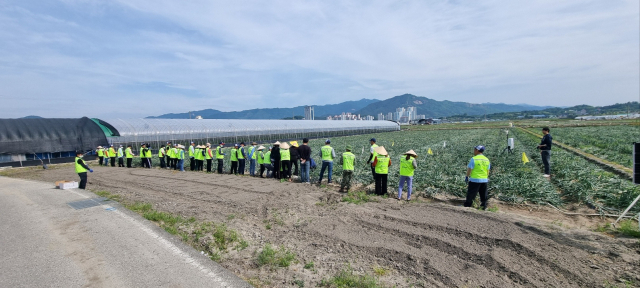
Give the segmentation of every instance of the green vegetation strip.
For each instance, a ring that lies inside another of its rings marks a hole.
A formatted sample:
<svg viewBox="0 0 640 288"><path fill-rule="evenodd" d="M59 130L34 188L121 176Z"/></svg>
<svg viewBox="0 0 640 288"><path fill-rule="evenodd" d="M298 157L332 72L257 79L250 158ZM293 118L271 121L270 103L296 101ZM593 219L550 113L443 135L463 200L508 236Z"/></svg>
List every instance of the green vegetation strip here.
<svg viewBox="0 0 640 288"><path fill-rule="evenodd" d="M158 211L153 209L151 204L138 202L134 203L128 203L122 199L119 195L115 195L105 191L98 191L94 194L113 200L121 202L126 208L141 215L146 219L154 222L172 235L179 235L183 241L198 250L203 251L214 261L219 262L224 260L224 256L230 249L243 250L249 246L248 242L244 240L238 232L229 228L223 223L218 224L211 222L201 222L192 217L188 219L168 213Z"/></svg>
<svg viewBox="0 0 640 288"><path fill-rule="evenodd" d="M323 279L319 285L320 287L343 288L351 287L356 288L380 288L385 287L380 283L376 277L369 275L359 275L354 273L353 269L349 266L339 272L334 276L328 279Z"/></svg>
<svg viewBox="0 0 640 288"><path fill-rule="evenodd" d="M632 170L619 164L608 161L600 158L594 155L584 152L579 149L570 146L554 140L553 144L558 146L577 155L581 156L588 160L592 161L613 170L613 171L622 176L632 179ZM518 127L518 129L537 137L542 139L542 136L524 128Z"/></svg>

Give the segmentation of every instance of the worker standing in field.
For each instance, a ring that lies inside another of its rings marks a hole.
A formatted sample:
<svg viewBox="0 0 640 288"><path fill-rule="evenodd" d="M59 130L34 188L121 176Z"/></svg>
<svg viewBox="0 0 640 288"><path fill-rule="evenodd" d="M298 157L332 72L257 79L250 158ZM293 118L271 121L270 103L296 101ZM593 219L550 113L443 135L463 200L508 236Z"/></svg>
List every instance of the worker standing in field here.
<svg viewBox="0 0 640 288"><path fill-rule="evenodd" d="M79 185L78 188L81 189L86 189L87 177L87 171L91 172L92 174L93 170L89 168L83 160L82 158L84 154L80 151L76 151L75 166L75 170L78 175L79 175L80 179Z"/></svg>
<svg viewBox="0 0 640 288"><path fill-rule="evenodd" d="M299 174L299 162L300 158L299 151L299 145L297 141L290 141L291 146L290 150L291 156L290 168L289 169L291 173L291 175L295 175L298 176Z"/></svg>
<svg viewBox="0 0 640 288"><path fill-rule="evenodd" d="M376 144L376 140L375 138L371 138L370 141L370 156L368 162L367 160L367 164L371 163L371 166L372 176L374 180L376 179L375 174L376 174L375 169L375 165L372 163L377 155L375 151L375 147L376 148L379 146Z"/></svg>
<svg viewBox="0 0 640 288"><path fill-rule="evenodd" d="M116 151L112 143L109 148L109 154L111 163L111 167L115 167L116 157Z"/></svg>
<svg viewBox="0 0 640 288"><path fill-rule="evenodd" d="M541 140L541 144L536 147L541 150L541 156L544 167L544 177L550 177L550 161L552 142L552 137L550 133L550 130L547 126L542 129L543 136Z"/></svg>
<svg viewBox="0 0 640 288"><path fill-rule="evenodd" d="M152 148L150 144L148 143L146 144L145 157L146 155L145 159L147 160L147 168L151 169L152 167Z"/></svg>
<svg viewBox="0 0 640 288"><path fill-rule="evenodd" d="M259 174L262 179L263 177L263 173L265 168L264 165L264 159L265 155L263 151L266 148L263 146L261 146L256 149L254 154L257 160L257 164L259 165Z"/></svg>
<svg viewBox="0 0 640 288"><path fill-rule="evenodd" d="M328 170L328 183L332 183L333 160L336 156L335 150L330 146L331 141L328 138L325 142L325 146L322 147L320 151L320 156L322 159L322 166L319 178L318 184L322 184L321 183L325 169Z"/></svg>
<svg viewBox="0 0 640 288"><path fill-rule="evenodd" d="M219 174L223 174L223 170L224 154L222 149L223 149L225 143L221 141L216 149L217 170L218 175Z"/></svg>
<svg viewBox="0 0 640 288"><path fill-rule="evenodd" d="M194 151L193 156L195 160L195 171L201 171L201 167L203 166L204 159L203 150L204 146L200 145L196 145Z"/></svg>
<svg viewBox="0 0 640 288"><path fill-rule="evenodd" d="M479 145L474 148L474 157L472 157L468 165L465 180L468 184L468 189L465 204L464 202L464 207L471 207L476 196L479 191L481 204L483 210L486 210L488 202L488 179L490 168L490 162L488 158L483 155L486 147Z"/></svg>
<svg viewBox="0 0 640 288"><path fill-rule="evenodd" d="M252 146L250 147L249 148L249 152L248 157L250 161L250 163L249 172L250 176L255 176L256 166L256 162L258 151L257 153L256 147L257 149L257 144L256 142L252 142Z"/></svg>
<svg viewBox="0 0 640 288"><path fill-rule="evenodd" d="M180 170L178 171L184 172L184 164L185 154L184 147L185 146L177 144L178 148L176 149L177 159L176 157L177 162L176 167Z"/></svg>
<svg viewBox="0 0 640 288"><path fill-rule="evenodd" d="M130 145L128 145L126 150L125 151L125 156L127 159L127 168L132 168L132 162L134 154L133 154L132 150L132 146Z"/></svg>
<svg viewBox="0 0 640 288"><path fill-rule="evenodd" d="M400 158L400 174L398 196L397 200L401 200L403 187L405 182L407 183L408 194L407 195L407 201L410 201L412 192L413 180L414 172L417 167L417 163L416 158L419 156L412 150L411 150L403 154Z"/></svg>
<svg viewBox="0 0 640 288"><path fill-rule="evenodd" d="M196 151L194 150L196 149L195 144L194 142L191 142L189 148L188 154L190 162L190 170L195 172L197 164L195 156Z"/></svg>
<svg viewBox="0 0 640 288"><path fill-rule="evenodd" d="M234 146L231 150L231 154L230 159L231 163L230 174L236 174L239 172L237 171L238 165L238 150L239 146L238 144L234 144Z"/></svg>
<svg viewBox="0 0 640 288"><path fill-rule="evenodd" d="M139 150L140 166L144 168L145 166L146 168L146 155L145 150L146 146L145 143L143 143L140 148Z"/></svg>
<svg viewBox="0 0 640 288"><path fill-rule="evenodd" d="M124 156L123 145L119 145L118 152L117 151L118 161L118 167L125 167L124 162Z"/></svg>
<svg viewBox="0 0 640 288"><path fill-rule="evenodd" d="M352 152L352 146L347 144L346 152L342 154L342 158L339 159L343 167L342 179L340 188L339 192L349 192L351 185L352 178L354 173L355 161L355 156Z"/></svg>
<svg viewBox="0 0 640 288"><path fill-rule="evenodd" d="M281 143L280 147L281 169L281 179L286 180L287 178L290 182L291 173L290 169L291 165L291 158L290 147L288 143L284 142L285 143Z"/></svg>
<svg viewBox="0 0 640 288"><path fill-rule="evenodd" d="M308 144L309 140L308 138L303 138L303 145L298 148L298 152L300 160L300 179L301 183L310 184L310 168L312 153L311 149Z"/></svg>
<svg viewBox="0 0 640 288"><path fill-rule="evenodd" d="M166 167L170 169L171 165L171 156L170 156L172 152L171 151L171 142L167 142L165 148L166 163Z"/></svg>
<svg viewBox="0 0 640 288"><path fill-rule="evenodd" d="M263 163L264 167L266 171L266 178L269 178L270 172L271 170L271 177L273 177L273 167L271 157L271 152L273 148L271 145L268 149L268 151L264 154ZM261 173L261 178L262 176L262 171Z"/></svg>
<svg viewBox="0 0 640 288"><path fill-rule="evenodd" d="M103 165L104 153L103 148L102 146L98 146L96 149L96 151L99 161L99 166L101 166Z"/></svg>
<svg viewBox="0 0 640 288"><path fill-rule="evenodd" d="M246 155L245 144L244 142L241 142L238 151L238 160L239 164L238 171L240 175L244 175L246 163L247 153Z"/></svg>
<svg viewBox="0 0 640 288"><path fill-rule="evenodd" d="M109 160L110 158L109 151L107 147L104 147L103 149L104 165L104 166L108 166Z"/></svg>
<svg viewBox="0 0 640 288"><path fill-rule="evenodd" d="M276 179L280 179L280 167L281 163L280 146L281 142L277 141L273 144L270 155L270 162L273 166L272 177Z"/></svg>
<svg viewBox="0 0 640 288"><path fill-rule="evenodd" d="M166 169L165 154L165 147L163 146L161 146L158 152L158 157L160 161L160 167L164 169L165 167Z"/></svg>
<svg viewBox="0 0 640 288"><path fill-rule="evenodd" d="M177 144L173 146L171 150L172 152L172 167L175 171L176 170L178 169L178 165L180 153L180 150L178 146L176 146L180 144ZM184 147L182 149L184 152ZM183 167L184 165L184 160L183 162Z"/></svg>
<svg viewBox="0 0 640 288"><path fill-rule="evenodd" d="M379 146L375 148L376 156L373 163L375 167L375 194L380 196L387 194L388 182L388 168L391 164L391 161L387 151L383 146Z"/></svg>
<svg viewBox="0 0 640 288"><path fill-rule="evenodd" d="M206 161L207 173L211 173L212 172L212 168L213 150L211 149L211 145L210 143L206 143L205 156Z"/></svg>

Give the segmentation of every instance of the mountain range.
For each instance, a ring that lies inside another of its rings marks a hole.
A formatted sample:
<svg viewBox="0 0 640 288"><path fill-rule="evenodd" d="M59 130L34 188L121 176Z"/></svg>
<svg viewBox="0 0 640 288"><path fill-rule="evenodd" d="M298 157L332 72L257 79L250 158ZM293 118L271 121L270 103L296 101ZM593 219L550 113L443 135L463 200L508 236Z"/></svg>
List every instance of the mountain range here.
<svg viewBox="0 0 640 288"><path fill-rule="evenodd" d="M423 114L428 118L446 117L453 115L482 115L492 113L525 111L526 110L542 110L550 107L535 106L524 104L513 105L498 103L473 104L464 102L440 101L410 94L404 94L380 101L375 99L363 99L355 101L348 101L336 104L314 106L316 119L323 119L330 115L338 115L344 112L355 114L376 116L380 113L386 114L390 112L395 112L396 108L413 106L417 108L417 114ZM197 115L205 119L281 119L304 115L304 106L289 108L265 108L240 111L225 112L213 109L208 109L183 113L173 113L156 116L150 116L146 118L175 119L188 119Z"/></svg>

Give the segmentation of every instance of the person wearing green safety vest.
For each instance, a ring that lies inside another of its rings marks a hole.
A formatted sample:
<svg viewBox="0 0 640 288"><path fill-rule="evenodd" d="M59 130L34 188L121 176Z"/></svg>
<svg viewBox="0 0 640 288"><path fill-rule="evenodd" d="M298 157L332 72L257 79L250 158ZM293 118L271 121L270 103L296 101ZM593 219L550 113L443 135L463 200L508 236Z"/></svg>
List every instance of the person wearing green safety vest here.
<svg viewBox="0 0 640 288"><path fill-rule="evenodd" d="M385 195L388 191L387 192L388 184L388 171L391 161L389 156L386 150L383 146L375 147L376 156L373 163L375 167L375 195Z"/></svg>
<svg viewBox="0 0 640 288"><path fill-rule="evenodd" d="M252 146L249 147L249 152L248 157L250 161L250 163L249 172L250 176L255 176L256 164L257 155L258 153L256 147L257 149L257 144L256 142L252 142Z"/></svg>
<svg viewBox="0 0 640 288"><path fill-rule="evenodd" d="M217 169L217 173L219 174L223 174L223 170L224 154L222 149L223 149L225 143L221 141L220 140L219 145L216 149Z"/></svg>
<svg viewBox="0 0 640 288"><path fill-rule="evenodd" d="M212 172L212 168L213 150L211 149L211 145L210 143L206 143L205 153L206 165L207 169L207 173L211 173Z"/></svg>
<svg viewBox="0 0 640 288"><path fill-rule="evenodd" d="M160 161L160 167L164 169L165 167L166 169L165 155L166 157L165 147L163 146L161 146L158 152L158 157Z"/></svg>
<svg viewBox="0 0 640 288"><path fill-rule="evenodd" d="M185 153L184 149L185 147L183 145L177 144L176 147L174 146L176 158L176 168L180 170L178 171L184 172L184 163Z"/></svg>
<svg viewBox="0 0 640 288"><path fill-rule="evenodd" d="M96 151L99 161L99 166L101 166L103 165L104 155L103 147L102 146L98 146L96 149Z"/></svg>
<svg viewBox="0 0 640 288"><path fill-rule="evenodd" d="M274 167L272 163L271 156L273 146L271 146L267 149L269 150L265 153L264 152L263 163L264 167L267 172L266 174L266 178L274 177L275 176L274 172ZM270 173L271 171L271 175L270 177ZM267 150L266 147L265 150Z"/></svg>
<svg viewBox="0 0 640 288"><path fill-rule="evenodd" d="M367 160L367 164L370 164L371 162L371 169L373 178L375 179L375 165L372 163L377 155L375 151L375 147L376 148L379 146L376 144L376 140L375 138L371 138L370 141L370 156L368 162Z"/></svg>
<svg viewBox="0 0 640 288"><path fill-rule="evenodd" d="M230 157L231 163L230 174L237 174L238 172L238 151L239 146L238 144L234 144L234 146L231 151L231 155Z"/></svg>
<svg viewBox="0 0 640 288"><path fill-rule="evenodd" d="M240 175L244 175L246 162L247 155L246 151L245 144L244 142L241 142L238 151L238 162L239 168L238 166L238 171Z"/></svg>
<svg viewBox="0 0 640 288"><path fill-rule="evenodd" d="M146 168L146 155L145 151L146 147L145 143L143 143L140 148L139 151L139 156L141 163L140 161L140 166L144 168L145 166Z"/></svg>
<svg viewBox="0 0 640 288"><path fill-rule="evenodd" d="M196 149L196 159L196 171L204 171L204 163L206 156L206 146L202 145L198 145L199 149Z"/></svg>
<svg viewBox="0 0 640 288"><path fill-rule="evenodd" d="M483 155L486 147L479 145L474 148L474 155L467 166L467 171L465 180L468 184L468 189L465 204L464 202L464 207L471 207L474 200L479 191L481 204L483 210L486 210L488 203L488 178L490 170L490 162L488 158Z"/></svg>
<svg viewBox="0 0 640 288"><path fill-rule="evenodd" d="M76 151L75 166L75 170L78 175L79 175L80 179L80 180L78 188L81 189L86 189L87 177L87 171L91 172L92 174L93 170L89 168L83 160L82 158L84 154L80 151Z"/></svg>
<svg viewBox="0 0 640 288"><path fill-rule="evenodd" d="M145 152L146 166L147 168L151 169L152 167L152 152L151 145L148 143L147 143Z"/></svg>
<svg viewBox="0 0 640 288"><path fill-rule="evenodd" d="M417 167L417 163L416 158L419 156L412 150L411 150L403 154L400 158L400 175L398 195L397 199L401 201L402 195L402 191L405 181L407 184L408 193L407 196L407 201L410 201L412 192L412 188L414 172Z"/></svg>
<svg viewBox="0 0 640 288"><path fill-rule="evenodd" d="M262 179L263 177L263 173L265 168L264 164L264 157L265 155L263 151L266 148L263 146L261 146L257 148L256 147L254 155L256 154L257 163L259 166L259 174Z"/></svg>
<svg viewBox="0 0 640 288"><path fill-rule="evenodd" d="M340 188L339 192L349 192L351 185L352 177L354 173L355 161L355 156L352 152L352 146L347 144L346 152L342 154L342 158L339 159L343 167L342 179ZM344 190L345 188L346 186L346 190Z"/></svg>
<svg viewBox="0 0 640 288"><path fill-rule="evenodd" d="M170 156L171 154L171 142L167 142L165 148L164 153L165 151L166 164L166 166L169 170L171 166L171 160L172 160Z"/></svg>
<svg viewBox="0 0 640 288"><path fill-rule="evenodd" d="M128 145L126 150L125 151L125 156L127 159L127 168L132 168L132 162L134 154L133 154L132 150L132 146L130 145Z"/></svg>
<svg viewBox="0 0 640 288"><path fill-rule="evenodd" d="M336 156L335 151L330 145L331 142L330 139L327 139L324 146L320 149L320 156L322 160L322 166L318 183L319 184L321 183L325 169L329 170L328 171L328 183L332 183L333 160Z"/></svg>
<svg viewBox="0 0 640 288"><path fill-rule="evenodd" d="M109 154L111 163L111 167L115 167L116 153L116 151L112 144L111 144L108 150L109 150Z"/></svg>
<svg viewBox="0 0 640 288"><path fill-rule="evenodd" d="M180 154L180 150L177 145L179 145L181 144L177 144L173 146L172 145L171 151L172 155L171 153L172 163L171 168L175 170L178 170L178 162ZM184 151L184 148L183 149Z"/></svg>
<svg viewBox="0 0 640 288"><path fill-rule="evenodd" d="M291 177L290 169L291 165L290 164L291 158L290 147L288 143L287 142L283 142L280 146L281 174L281 179L288 179L288 181L291 181L290 177Z"/></svg>
<svg viewBox="0 0 640 288"><path fill-rule="evenodd" d="M123 145L119 145L118 152L117 150L118 163L118 167L125 167L124 162L124 152Z"/></svg>

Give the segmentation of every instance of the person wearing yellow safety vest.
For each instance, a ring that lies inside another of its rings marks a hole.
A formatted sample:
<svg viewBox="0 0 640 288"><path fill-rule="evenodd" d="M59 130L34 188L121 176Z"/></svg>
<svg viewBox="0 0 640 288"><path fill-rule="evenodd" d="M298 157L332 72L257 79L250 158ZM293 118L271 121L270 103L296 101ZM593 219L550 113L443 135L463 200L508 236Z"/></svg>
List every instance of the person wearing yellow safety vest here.
<svg viewBox="0 0 640 288"><path fill-rule="evenodd" d="M78 174L80 178L80 182L78 188L80 189L84 189L86 188L87 178L87 171L91 172L92 174L93 170L89 168L83 160L82 158L84 154L80 151L76 151L75 166L75 170L77 174Z"/></svg>
<svg viewBox="0 0 640 288"><path fill-rule="evenodd" d="M152 148L150 144L148 142L146 145L145 156L146 161L147 159L147 168L151 169L152 167Z"/></svg>
<svg viewBox="0 0 640 288"><path fill-rule="evenodd" d="M118 163L118 167L125 167L124 162L124 152L123 145L119 145L118 152L117 150Z"/></svg>
<svg viewBox="0 0 640 288"><path fill-rule="evenodd" d="M412 192L412 188L414 172L417 167L417 163L416 159L418 156L412 149L402 155L400 158L400 174L398 195L397 199L401 201L402 195L402 191L405 181L407 184L408 193L407 196L407 201L410 201Z"/></svg>
<svg viewBox="0 0 640 288"><path fill-rule="evenodd" d="M164 146L160 146L160 148L158 152L158 156L160 163L160 167L162 168L166 168L165 155L166 155L165 148Z"/></svg>
<svg viewBox="0 0 640 288"><path fill-rule="evenodd" d="M196 171L203 171L204 169L204 164L206 147L203 145L198 145L197 147L196 145L195 154L194 154L196 161Z"/></svg>
<svg viewBox="0 0 640 288"><path fill-rule="evenodd" d="M99 161L99 166L101 166L103 165L104 157L104 153L103 148L102 146L98 146L96 149L96 151Z"/></svg>
<svg viewBox="0 0 640 288"><path fill-rule="evenodd" d="M256 149L257 148L257 144L256 142L252 142L252 146L250 147L249 148L248 157L250 161L250 163L249 172L250 176L255 176L256 164L257 155L258 153Z"/></svg>
<svg viewBox="0 0 640 288"><path fill-rule="evenodd" d="M211 149L211 145L210 143L206 143L205 153L206 165L207 169L207 173L211 173L212 172L212 168L213 150Z"/></svg>
<svg viewBox="0 0 640 288"><path fill-rule="evenodd" d="M239 164L238 171L240 175L244 175L246 162L247 155L244 142L241 142L238 151L238 160Z"/></svg>
<svg viewBox="0 0 640 288"><path fill-rule="evenodd" d="M116 151L112 143L109 148L109 155L111 163L111 167L115 167L116 153Z"/></svg>
<svg viewBox="0 0 640 288"><path fill-rule="evenodd" d="M330 145L331 141L327 139L324 146L320 149L320 156L322 160L322 166L319 178L318 184L320 184L322 180L325 169L329 170L328 171L328 183L332 183L333 160L336 156L335 151Z"/></svg>
<svg viewBox="0 0 640 288"><path fill-rule="evenodd" d="M171 142L167 142L165 148L164 153L166 160L165 158L166 164L166 168L170 169L171 165L171 156L170 158L171 150Z"/></svg>
<svg viewBox="0 0 640 288"><path fill-rule="evenodd" d="M177 160L176 167L180 170L178 171L184 172L184 159L185 157L184 152L185 154L184 149L185 148L183 145L177 144L176 147L178 148L174 147L176 156L176 162Z"/></svg>
<svg viewBox="0 0 640 288"><path fill-rule="evenodd" d="M263 160L263 164L266 171L266 178L270 178L275 176L274 173L274 167L272 163L271 156L273 148L271 145L268 149L265 148L265 150L268 150L264 155Z"/></svg>
<svg viewBox="0 0 640 288"><path fill-rule="evenodd" d="M259 172L260 177L263 178L263 173L265 169L264 163L265 161L265 155L263 151L266 148L263 146L259 146L261 147L256 148L254 154L255 156L256 154L257 164L258 164L260 169Z"/></svg>
<svg viewBox="0 0 640 288"><path fill-rule="evenodd" d="M194 142L191 142L189 148L188 154L190 161L190 169L191 171L195 171L197 167L197 160L195 156L196 153L195 148L196 150L196 146Z"/></svg>
<svg viewBox="0 0 640 288"><path fill-rule="evenodd" d="M383 146L379 146L374 149L376 154L376 156L373 163L375 167L375 195L384 195L388 193L387 189L388 187L388 171L391 161L389 156L386 150Z"/></svg>
<svg viewBox="0 0 640 288"><path fill-rule="evenodd" d="M144 168L145 166L146 168L146 155L145 151L144 151L146 147L145 143L142 143L140 148L139 149L140 166Z"/></svg>
<svg viewBox="0 0 640 288"><path fill-rule="evenodd" d="M467 171L465 180L468 184L468 189L465 204L464 202L464 207L471 207L474 200L479 191L482 209L486 210L488 202L488 178L490 170L490 162L488 158L483 155L486 147L479 145L474 148L474 155L467 166Z"/></svg>
<svg viewBox="0 0 640 288"><path fill-rule="evenodd" d="M132 168L132 162L134 154L133 154L132 150L132 146L130 145L128 145L126 150L125 151L125 156L127 159L127 168Z"/></svg>
<svg viewBox="0 0 640 288"><path fill-rule="evenodd" d="M238 144L234 144L234 147L231 149L230 158L231 163L230 174L237 174L238 172L238 150L239 146Z"/></svg>
<svg viewBox="0 0 640 288"><path fill-rule="evenodd" d="M290 172L291 163L290 165L291 159L290 147L287 142L283 142L280 146L281 171L281 179L287 179L291 182L290 176L291 178L291 170Z"/></svg>
<svg viewBox="0 0 640 288"><path fill-rule="evenodd" d="M367 164L371 163L371 169L373 178L375 179L375 173L376 175L375 169L375 165L372 163L377 155L375 151L375 147L376 148L379 146L376 144L376 140L375 138L371 138L370 141L370 146L371 144L370 151L370 157L368 161L367 160Z"/></svg>
<svg viewBox="0 0 640 288"><path fill-rule="evenodd" d="M225 143L222 140L221 142L220 140L219 145L216 149L216 153L217 165L217 173L219 174L223 174L223 170L224 154L222 149L223 149Z"/></svg>
<svg viewBox="0 0 640 288"><path fill-rule="evenodd" d="M178 161L179 163L180 150L178 146L177 146L178 144L175 145L171 147L171 157L172 163L171 168L175 170L178 170Z"/></svg>
<svg viewBox="0 0 640 288"><path fill-rule="evenodd" d="M104 162L104 166L108 166L109 161L110 157L108 148L106 147L104 147L103 150Z"/></svg>
<svg viewBox="0 0 640 288"><path fill-rule="evenodd" d="M342 179L340 188L339 192L347 192L350 190L351 186L352 177L354 173L355 161L355 156L352 152L352 146L347 144L346 151L339 160L343 167ZM346 190L344 190L345 188L346 186Z"/></svg>

